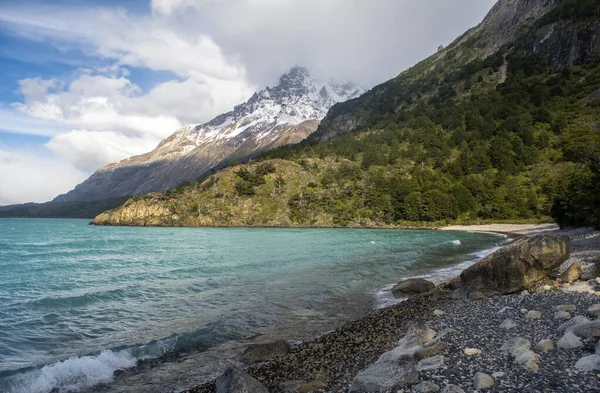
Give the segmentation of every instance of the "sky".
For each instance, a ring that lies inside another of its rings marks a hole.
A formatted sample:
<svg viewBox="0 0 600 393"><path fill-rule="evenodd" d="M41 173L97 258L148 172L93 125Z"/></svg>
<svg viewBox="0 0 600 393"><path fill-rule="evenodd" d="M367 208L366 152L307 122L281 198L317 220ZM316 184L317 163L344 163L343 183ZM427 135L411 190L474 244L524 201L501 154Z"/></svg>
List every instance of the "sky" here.
<svg viewBox="0 0 600 393"><path fill-rule="evenodd" d="M496 0L38 0L0 0L0 205L47 201L70 190L106 164L149 151L183 125L203 123L245 101L256 91L277 84L279 76L295 65L301 65L322 76L358 83L367 88L387 80L436 51L438 45L447 45L469 28L479 24Z"/></svg>

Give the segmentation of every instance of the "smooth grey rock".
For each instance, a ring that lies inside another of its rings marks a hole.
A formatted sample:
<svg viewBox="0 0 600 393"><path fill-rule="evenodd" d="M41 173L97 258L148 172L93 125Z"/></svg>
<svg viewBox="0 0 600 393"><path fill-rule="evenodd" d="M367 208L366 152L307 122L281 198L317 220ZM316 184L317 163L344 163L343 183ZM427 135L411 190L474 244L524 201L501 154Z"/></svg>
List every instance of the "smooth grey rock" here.
<svg viewBox="0 0 600 393"><path fill-rule="evenodd" d="M600 321L589 321L569 327L565 332L570 332L581 338L590 339L597 337L600 337Z"/></svg>
<svg viewBox="0 0 600 393"><path fill-rule="evenodd" d="M508 318L501 323L500 328L507 330L511 329L517 326L516 322L512 319Z"/></svg>
<svg viewBox="0 0 600 393"><path fill-rule="evenodd" d="M444 388L441 393L466 393L461 388L455 385L451 384L447 384Z"/></svg>
<svg viewBox="0 0 600 393"><path fill-rule="evenodd" d="M554 320L565 321L571 319L571 315L569 312L565 311L557 311L554 315Z"/></svg>
<svg viewBox="0 0 600 393"><path fill-rule="evenodd" d="M532 320L541 318L541 312L535 310L531 310L526 314L526 318Z"/></svg>
<svg viewBox="0 0 600 393"><path fill-rule="evenodd" d="M546 353L550 351L554 350L554 345L552 340L548 339L544 339L537 343L534 348L536 351Z"/></svg>
<svg viewBox="0 0 600 393"><path fill-rule="evenodd" d="M242 370L234 367L229 369L216 380L215 392L218 393L269 393L266 387L265 387L257 380Z"/></svg>
<svg viewBox="0 0 600 393"><path fill-rule="evenodd" d="M432 340L436 334L434 330L428 327L421 321L416 321L411 324L405 336L398 341L398 346L393 349L382 354L376 362L384 362L402 360L414 360L417 352L421 347L425 343Z"/></svg>
<svg viewBox="0 0 600 393"><path fill-rule="evenodd" d="M427 381L425 381L420 383L413 387L413 390L417 393L435 393L440 391L440 387L434 383Z"/></svg>
<svg viewBox="0 0 600 393"><path fill-rule="evenodd" d="M524 339L520 337L516 337L505 342L499 350L504 353L509 354L513 357L517 357L522 353L531 349L531 344L529 340Z"/></svg>
<svg viewBox="0 0 600 393"><path fill-rule="evenodd" d="M575 368L581 371L600 371L600 355L596 354L591 355L580 358L575 365Z"/></svg>
<svg viewBox="0 0 600 393"><path fill-rule="evenodd" d="M441 310L436 309L436 310L433 311L433 315L436 316L441 316L445 314L445 312Z"/></svg>
<svg viewBox="0 0 600 393"><path fill-rule="evenodd" d="M426 358L422 360L417 363L416 367L419 372L423 371L432 370L438 369L444 366L445 359L443 355L438 355Z"/></svg>
<svg viewBox="0 0 600 393"><path fill-rule="evenodd" d="M577 315L568 321L562 324L557 328L558 332L564 332L571 327L576 325L579 324L589 322L589 319L583 316L579 315Z"/></svg>
<svg viewBox="0 0 600 393"><path fill-rule="evenodd" d="M500 378L506 375L505 374L504 372L494 372L492 375L493 378Z"/></svg>
<svg viewBox="0 0 600 393"><path fill-rule="evenodd" d="M515 359L515 363L522 366L526 370L532 372L538 372L539 368L538 364L541 358L539 355L530 350L526 350L518 355Z"/></svg>
<svg viewBox="0 0 600 393"><path fill-rule="evenodd" d="M578 308L574 305L570 304L566 304L564 305L558 305L553 308L557 311L574 311Z"/></svg>
<svg viewBox="0 0 600 393"><path fill-rule="evenodd" d="M378 392L384 392L405 387L414 384L418 379L418 372L413 364L403 361L393 362L380 362L376 363L364 370L354 377L351 386L350 391Z"/></svg>
<svg viewBox="0 0 600 393"><path fill-rule="evenodd" d="M290 344L284 340L278 340L273 342L261 344L256 344L248 346L241 356L244 361L250 363L254 363L264 361L280 356L287 354L291 348Z"/></svg>
<svg viewBox="0 0 600 393"><path fill-rule="evenodd" d="M534 286L547 278L549 271L557 267L569 257L569 240L567 236L537 235L523 237L507 246L500 249L463 271L460 276L461 285L467 298L471 299L504 294L516 293Z"/></svg>
<svg viewBox="0 0 600 393"><path fill-rule="evenodd" d="M474 377L473 384L476 390L480 390L489 388L493 386L494 384L494 379L489 375L484 373L478 372L477 372Z"/></svg>
<svg viewBox="0 0 600 393"><path fill-rule="evenodd" d="M412 278L400 282L393 287L391 291L393 295L397 298L402 298L412 296L418 294L429 292L435 289L435 284L427 280L420 278Z"/></svg>
<svg viewBox="0 0 600 393"><path fill-rule="evenodd" d="M589 314L595 317L600 317L600 304L595 304L591 306L587 309L587 310Z"/></svg>
<svg viewBox="0 0 600 393"><path fill-rule="evenodd" d="M594 287L587 282L576 282L571 285L567 286L566 285L563 289L569 292L584 293L592 294L596 293Z"/></svg>
<svg viewBox="0 0 600 393"><path fill-rule="evenodd" d="M579 340L581 339L571 332L566 332L563 336L558 342L557 344L558 348L565 349L573 349L578 348L583 346L583 343Z"/></svg>

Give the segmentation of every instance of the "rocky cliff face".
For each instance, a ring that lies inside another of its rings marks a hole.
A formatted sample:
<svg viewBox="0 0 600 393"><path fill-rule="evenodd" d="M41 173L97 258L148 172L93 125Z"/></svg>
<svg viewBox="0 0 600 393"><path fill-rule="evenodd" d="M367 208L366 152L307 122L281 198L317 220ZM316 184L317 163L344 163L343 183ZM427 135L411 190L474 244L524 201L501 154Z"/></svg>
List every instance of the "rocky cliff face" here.
<svg viewBox="0 0 600 393"><path fill-rule="evenodd" d="M91 201L161 191L176 187L185 182L199 179L213 168L223 165L232 160L243 159L282 145L300 142L316 130L318 124L333 104L361 95L362 90L352 84L317 80L303 67L293 67L290 72L282 76L278 86L255 93L248 101L204 124L184 127L165 139L151 152L108 165L100 169L84 182L68 193L57 197L54 202Z"/></svg>
<svg viewBox="0 0 600 393"><path fill-rule="evenodd" d="M600 58L600 22L597 16L588 17L581 11L580 0L499 0L480 24L467 32L448 47L440 51L394 79L374 88L357 100L336 105L322 121L317 132L309 137L316 142L327 140L343 133L366 128L373 120L371 114L381 112L381 108L386 108L387 113L403 109L415 102L428 100L435 92L435 88L425 92L422 87L427 83L431 88L433 71L444 69L447 73L438 73L437 80L432 84L442 85L445 77L476 59L485 59L501 51L506 55L519 53L529 56L535 55L540 62L554 70L575 65L587 63ZM505 72L499 79L501 84L506 78L507 62L495 72ZM395 104L395 108L388 108L387 104L391 99Z"/></svg>

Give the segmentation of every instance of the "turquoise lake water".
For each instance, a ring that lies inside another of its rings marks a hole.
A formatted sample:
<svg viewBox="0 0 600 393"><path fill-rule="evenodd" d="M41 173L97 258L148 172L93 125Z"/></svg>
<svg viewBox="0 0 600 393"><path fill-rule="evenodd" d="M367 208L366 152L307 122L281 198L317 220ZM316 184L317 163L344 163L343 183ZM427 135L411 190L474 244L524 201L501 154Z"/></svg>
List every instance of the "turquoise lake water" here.
<svg viewBox="0 0 600 393"><path fill-rule="evenodd" d="M0 219L0 393L17 393L97 391L108 392L171 392L203 382L217 375L235 358L247 343L264 338L279 337L295 340L304 340L329 330L372 309L397 302L389 294L391 285L406 277L423 276L435 281L455 276L464 268L507 240L495 234L436 231L333 229L173 228L93 227L85 220Z"/></svg>

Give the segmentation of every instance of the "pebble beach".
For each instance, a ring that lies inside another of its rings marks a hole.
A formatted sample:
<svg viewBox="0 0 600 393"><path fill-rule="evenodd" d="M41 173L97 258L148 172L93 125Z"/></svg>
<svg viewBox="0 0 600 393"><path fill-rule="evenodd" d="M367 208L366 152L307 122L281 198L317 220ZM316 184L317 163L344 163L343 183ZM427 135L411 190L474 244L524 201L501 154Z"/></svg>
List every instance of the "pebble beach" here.
<svg viewBox="0 0 600 393"><path fill-rule="evenodd" d="M600 278L588 278L593 272L594 262L600 255L600 232L589 229L560 230L556 225L488 225L444 228L452 230L495 232L516 235L550 234L567 235L571 240L571 256L557 269L560 274L574 263L581 264L583 272L581 279L570 284L545 285L531 291L477 300L451 300L448 291L440 287L432 292L412 297L396 305L377 310L336 330L295 346L287 353L261 363L248 366L241 361L237 365L261 383L270 392L343 392L358 391L357 375L376 366L378 359L404 341L416 339L410 333L424 328L429 336L420 344L431 353L411 356L419 373L406 374L409 380L405 387L388 390L395 392L470 392L479 390L498 392L600 392L600 355L596 321L599 314L595 311L600 303ZM186 392L215 392L215 381L191 389ZM583 333L572 326L584 323L591 326L591 333ZM575 338L570 333L574 328Z"/></svg>

